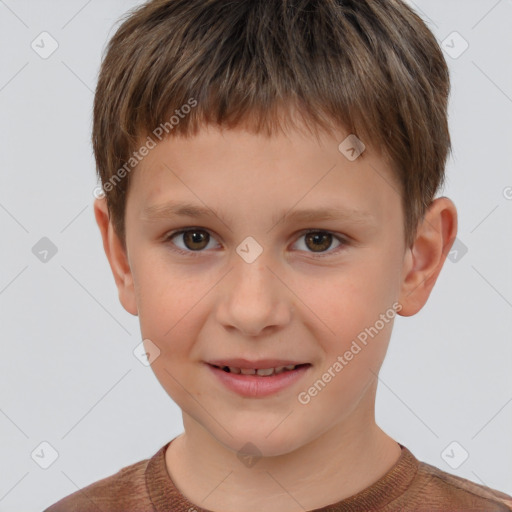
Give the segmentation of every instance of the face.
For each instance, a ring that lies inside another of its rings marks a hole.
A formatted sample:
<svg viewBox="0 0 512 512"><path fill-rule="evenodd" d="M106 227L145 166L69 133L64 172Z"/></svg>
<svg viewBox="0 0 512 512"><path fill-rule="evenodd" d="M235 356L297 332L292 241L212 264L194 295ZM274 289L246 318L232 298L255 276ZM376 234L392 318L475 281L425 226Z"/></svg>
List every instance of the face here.
<svg viewBox="0 0 512 512"><path fill-rule="evenodd" d="M267 137L238 130L221 131L211 127L190 138L171 138L159 144L141 163L132 176L126 207L126 242L130 281L122 300L125 308L140 317L141 330L148 352L161 351L151 365L162 386L183 411L185 425L200 425L222 444L236 451L250 441L265 456L292 452L336 427L365 428L357 422L372 415L372 388L385 355L395 314L400 310L400 287L405 272L403 214L397 185L386 162L367 147L363 155L351 162L338 148L347 133L322 135L319 139L296 132ZM273 376L242 375L235 369L257 364L263 369L285 363L305 365ZM230 361L235 370L229 373L210 364L222 365Z"/></svg>

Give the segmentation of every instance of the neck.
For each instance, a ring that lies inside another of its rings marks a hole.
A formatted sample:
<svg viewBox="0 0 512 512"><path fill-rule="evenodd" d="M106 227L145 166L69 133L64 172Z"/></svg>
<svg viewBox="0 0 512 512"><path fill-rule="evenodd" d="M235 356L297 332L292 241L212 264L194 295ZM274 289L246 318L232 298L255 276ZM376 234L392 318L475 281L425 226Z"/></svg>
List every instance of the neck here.
<svg viewBox="0 0 512 512"><path fill-rule="evenodd" d="M340 423L297 450L279 456L259 458L255 464L247 467L240 463L236 452L219 443L210 433L189 416L184 414L185 433L173 440L166 453L167 469L178 490L190 501L200 507L216 512L258 512L264 509L269 512L295 512L299 509L312 510L343 500L370 486L385 474L397 461L401 452L399 445L376 425L373 417L360 418L356 425L352 422Z"/></svg>

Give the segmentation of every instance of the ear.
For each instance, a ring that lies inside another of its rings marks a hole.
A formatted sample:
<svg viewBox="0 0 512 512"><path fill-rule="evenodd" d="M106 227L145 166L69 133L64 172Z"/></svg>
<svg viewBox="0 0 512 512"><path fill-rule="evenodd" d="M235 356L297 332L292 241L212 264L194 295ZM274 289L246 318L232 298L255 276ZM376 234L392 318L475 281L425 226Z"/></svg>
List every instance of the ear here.
<svg viewBox="0 0 512 512"><path fill-rule="evenodd" d="M94 201L94 212L97 224L100 230L103 242L103 246L111 268L118 289L119 299L125 310L134 315L138 314L133 278L126 252L121 241L115 231L110 219L105 196Z"/></svg>
<svg viewBox="0 0 512 512"><path fill-rule="evenodd" d="M403 306L399 313L402 316L410 316L416 314L425 305L442 268L448 254L455 240L457 232L457 212L455 206L451 200L444 196L433 201L418 228L413 245L407 249L405 254L399 302Z"/></svg>

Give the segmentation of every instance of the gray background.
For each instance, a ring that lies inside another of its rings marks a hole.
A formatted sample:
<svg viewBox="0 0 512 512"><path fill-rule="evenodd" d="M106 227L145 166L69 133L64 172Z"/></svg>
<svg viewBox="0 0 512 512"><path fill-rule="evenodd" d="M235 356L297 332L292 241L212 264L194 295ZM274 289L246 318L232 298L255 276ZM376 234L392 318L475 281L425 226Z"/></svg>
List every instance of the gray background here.
<svg viewBox="0 0 512 512"><path fill-rule="evenodd" d="M182 431L181 413L160 386L153 373L132 354L141 341L138 321L121 307L93 215L93 190L96 184L90 137L93 92L103 49L123 13L140 2L115 0L72 0L50 1L0 0L0 174L0 226L2 237L0 257L0 310L2 345L0 368L0 511L38 511L72 492L149 456ZM512 0L418 0L411 3L444 45L453 83L450 112L454 152L447 169L447 184L443 193L453 199L459 210L459 250L450 256L427 305L416 317L397 319L388 355L381 370L376 419L382 428L421 459L444 470L512 494L512 342L512 160L510 148L512 141L512 35ZM46 30L59 45L53 54L44 59L30 46L34 40L40 52L51 50L51 41L38 35ZM40 261L43 236L51 240L58 252ZM40 443L48 442L59 455L52 463L52 448Z"/></svg>

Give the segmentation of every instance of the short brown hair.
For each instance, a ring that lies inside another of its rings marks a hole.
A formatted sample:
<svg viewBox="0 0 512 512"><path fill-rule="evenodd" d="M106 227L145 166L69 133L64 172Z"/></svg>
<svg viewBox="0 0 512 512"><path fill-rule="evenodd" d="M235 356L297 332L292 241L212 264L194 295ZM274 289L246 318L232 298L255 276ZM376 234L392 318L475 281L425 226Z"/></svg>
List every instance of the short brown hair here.
<svg viewBox="0 0 512 512"><path fill-rule="evenodd" d="M292 112L298 112L303 125L315 130L342 127L376 149L388 158L397 179L404 212L406 244L411 245L418 225L444 179L444 168L451 147L447 116L450 81L446 61L434 36L419 16L401 0L152 0L130 11L106 47L95 94L92 139L98 174L106 195L109 212L117 234L125 244L124 214L130 174L126 165L143 139L160 126L166 127L165 136L195 134L202 125L212 123L231 128L244 125L256 133L273 133L284 126L296 126ZM196 104L172 126L169 119L192 100Z"/></svg>

